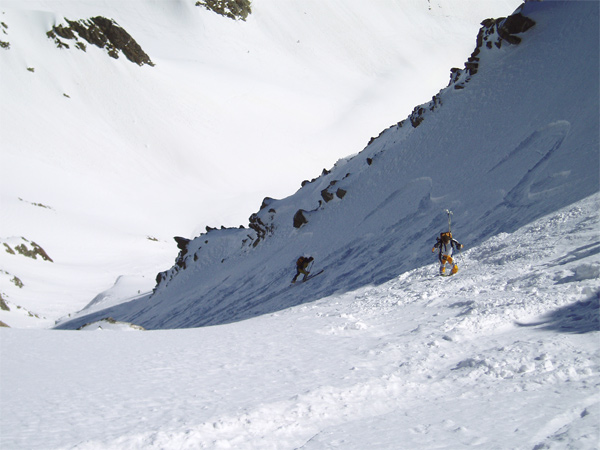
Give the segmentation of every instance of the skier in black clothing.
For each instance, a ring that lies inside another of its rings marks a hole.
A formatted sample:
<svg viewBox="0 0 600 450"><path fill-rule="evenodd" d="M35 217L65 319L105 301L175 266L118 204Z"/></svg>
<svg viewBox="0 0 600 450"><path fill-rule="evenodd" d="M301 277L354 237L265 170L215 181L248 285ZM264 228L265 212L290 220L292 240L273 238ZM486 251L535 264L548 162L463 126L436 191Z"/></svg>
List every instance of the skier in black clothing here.
<svg viewBox="0 0 600 450"><path fill-rule="evenodd" d="M297 272L292 281L292 283L295 283L299 275L302 274L304 275L303 280L305 282L310 272L307 269L310 264L315 259L312 257L306 257L302 256L297 259L296 266Z"/></svg>
<svg viewBox="0 0 600 450"><path fill-rule="evenodd" d="M440 275L445 275L446 265L447 263L452 267L451 272L452 275L458 272L458 267L452 256L454 248L461 249L465 246L461 244L453 238L451 232L442 232L438 238L436 243L432 249L432 252L439 248Z"/></svg>

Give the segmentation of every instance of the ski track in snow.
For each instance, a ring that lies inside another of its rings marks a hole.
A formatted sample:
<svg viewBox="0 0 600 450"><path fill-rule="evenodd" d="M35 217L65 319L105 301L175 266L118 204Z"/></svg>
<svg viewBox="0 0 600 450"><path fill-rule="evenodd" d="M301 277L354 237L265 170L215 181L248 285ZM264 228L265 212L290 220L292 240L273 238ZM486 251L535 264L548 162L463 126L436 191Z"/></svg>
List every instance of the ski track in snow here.
<svg viewBox="0 0 600 450"><path fill-rule="evenodd" d="M600 413L600 365L598 299L600 285L599 194L511 233L503 233L458 256L460 272L449 278L436 277L436 264L410 271L383 285L371 286L240 323L199 329L129 333L107 332L83 333L71 332L2 330L3 360L2 383L3 410L12 411L1 421L2 448L75 448L79 449L196 448L276 449L369 448L419 449L440 448L597 449ZM53 362L48 347L66 345L65 354ZM14 390L30 390L28 399ZM33 350L23 354L24 342ZM100 351L114 345L114 352Z"/></svg>

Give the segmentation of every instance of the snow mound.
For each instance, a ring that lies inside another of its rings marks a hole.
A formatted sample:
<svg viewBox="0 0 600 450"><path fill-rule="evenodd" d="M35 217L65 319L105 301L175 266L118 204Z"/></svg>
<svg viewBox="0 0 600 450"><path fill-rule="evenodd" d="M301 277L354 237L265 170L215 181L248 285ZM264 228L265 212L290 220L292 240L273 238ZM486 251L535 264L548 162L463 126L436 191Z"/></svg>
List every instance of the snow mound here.
<svg viewBox="0 0 600 450"><path fill-rule="evenodd" d="M107 318L82 326L77 330L86 331L106 331L104 330L113 331L140 331L144 330L144 328L130 323L117 321L111 318Z"/></svg>

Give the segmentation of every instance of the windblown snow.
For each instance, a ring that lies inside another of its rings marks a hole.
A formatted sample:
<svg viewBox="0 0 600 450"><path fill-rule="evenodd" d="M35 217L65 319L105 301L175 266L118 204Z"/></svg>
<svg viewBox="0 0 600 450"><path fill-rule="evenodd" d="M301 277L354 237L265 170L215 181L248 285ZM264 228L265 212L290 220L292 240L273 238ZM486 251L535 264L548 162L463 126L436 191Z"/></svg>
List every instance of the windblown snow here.
<svg viewBox="0 0 600 450"><path fill-rule="evenodd" d="M598 2L527 2L517 11L536 25L508 36L504 22L485 22L468 68L453 72L452 82L427 102L388 121L410 117L382 131L364 150L342 159L290 196L267 197L247 228L213 229L190 240L177 238L180 252L172 268L161 267L156 287L145 271L149 261L125 262L111 273L138 275L120 277L112 288L89 298L88 306L59 320L58 330L0 328L0 447L14 449L234 448L239 449L598 449L600 439L600 202ZM269 28L269 36L293 36L304 12L329 18L334 4L342 16L386 25L406 2L354 2L276 3L256 1L247 23L219 22L219 26ZM320 28L314 23L294 45L311 44L312 51L283 45L279 55L310 80L311 66L299 63L313 53L332 77L340 61L327 58L329 48L317 46ZM454 255L460 271L452 277L438 277L437 255L430 250L440 232L448 230L447 210L452 210L452 233L466 248ZM376 91L393 101L397 65L388 66L389 82L365 90L365 97L339 108L342 134L361 120ZM67 216L61 205L25 196L9 204L12 215L29 208L38 217L68 217L88 227L74 205ZM100 208L98 229L128 230L133 243L140 228L127 214L108 219ZM303 254L315 257L312 273L323 272L307 282L291 285L296 258ZM42 240L33 234L1 241L32 255ZM302 142L338 143L346 151L357 144L350 133L340 141L322 131ZM462 2L434 2L422 2L434 16L460 12ZM307 111L304 96L281 85L287 110ZM182 1L152 4L187 21L189 9ZM291 144L294 135L280 127L270 138ZM169 49L151 56L157 67L143 67L155 76ZM388 50L376 49L372 60L355 57L367 69ZM206 15L202 36L208 36L218 18ZM149 36L140 22L130 21L132 35ZM285 31L273 20L296 11ZM111 3L82 2L81 12L93 3L109 14ZM29 313L23 308L2 313L1 319ZM48 11L35 12L40 23L52 23ZM364 44L368 55L369 42L349 40L348 51ZM122 63L120 77L141 68ZM145 244L171 245L146 238L138 257L146 255ZM39 254L30 264L54 267ZM146 38L150 48L160 49L158 37ZM407 8L407 22L424 17ZM62 259L60 252L43 248L54 261ZM262 78L258 69L254 81L271 84L274 79ZM312 125L298 122L298 135ZM172 59L186 60L183 47ZM191 79L200 73L189 61ZM269 67L284 71L284 66L271 61ZM17 152L8 152L11 161L18 161ZM40 319L22 318L24 326ZM475 48L475 30L469 51Z"/></svg>

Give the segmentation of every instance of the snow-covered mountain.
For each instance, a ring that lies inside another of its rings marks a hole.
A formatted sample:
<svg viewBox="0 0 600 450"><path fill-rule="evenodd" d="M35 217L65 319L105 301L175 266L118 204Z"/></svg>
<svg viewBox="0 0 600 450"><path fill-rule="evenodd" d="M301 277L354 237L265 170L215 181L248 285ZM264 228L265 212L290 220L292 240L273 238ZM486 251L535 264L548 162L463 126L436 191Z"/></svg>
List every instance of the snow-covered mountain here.
<svg viewBox="0 0 600 450"><path fill-rule="evenodd" d="M15 314L0 318L13 326L50 327L55 319L82 308L118 278L125 296L152 290L155 274L169 266L178 253L171 236L197 236L206 226L245 224L264 196L284 197L296 191L302 179L314 177L342 156L358 152L370 138L436 93L447 79L448 69L463 63L482 18L510 14L520 0L425 0L405 2L344 0L252 1L252 13L243 20L233 20L196 5L196 0L123 1L3 0L0 4L0 159L0 242L9 246L36 244L49 255L53 262L0 251L0 292ZM131 50L120 50L132 38Z"/></svg>
<svg viewBox="0 0 600 450"><path fill-rule="evenodd" d="M173 268L158 275L155 291L119 306L97 312L112 297L109 290L79 314L95 313L60 326L73 329L96 318L108 316L148 328L173 328L220 324L252 317L369 285L380 285L407 271L436 262L430 251L437 235L448 227L445 209L451 210L455 236L469 248L476 246L498 234L513 232L538 218L599 192L598 88L598 4L589 3L526 3L516 14L505 20L485 21L477 39L477 47L463 70L453 71L452 82L428 103L415 108L409 118L386 130L357 155L341 160L318 178L304 184L294 195L280 200L266 198L258 212L251 217L250 228L211 230L190 241L178 237L180 253ZM307 284L290 287L290 281L295 272L295 261L301 254L315 257L313 271L325 271Z"/></svg>
<svg viewBox="0 0 600 450"><path fill-rule="evenodd" d="M486 21L465 71L453 71L451 85L399 125L388 128L361 153L346 159L286 199L268 200L252 219L253 228L213 230L193 240L177 239L181 252L174 267L162 274L154 295L132 298L139 283L124 276L63 328L112 315L75 331L0 329L0 449L334 449L455 449L592 450L600 443L600 211L598 135L598 46L599 8L597 2L531 2L520 12L536 24L518 34L531 23L517 16L507 21ZM452 231L467 247L456 257L461 270L453 277L438 277L436 259L430 249L436 235L447 228L445 209L453 210ZM5 239L15 258L36 255L35 264L55 264L56 256L33 237ZM299 252L315 255L315 279L290 287L294 261ZM119 320L143 321L147 327L186 327L201 323L221 323L199 328L144 331ZM21 205L46 214L49 205L24 199Z"/></svg>

